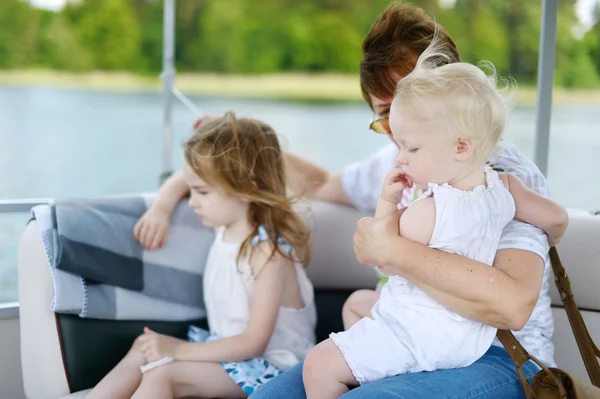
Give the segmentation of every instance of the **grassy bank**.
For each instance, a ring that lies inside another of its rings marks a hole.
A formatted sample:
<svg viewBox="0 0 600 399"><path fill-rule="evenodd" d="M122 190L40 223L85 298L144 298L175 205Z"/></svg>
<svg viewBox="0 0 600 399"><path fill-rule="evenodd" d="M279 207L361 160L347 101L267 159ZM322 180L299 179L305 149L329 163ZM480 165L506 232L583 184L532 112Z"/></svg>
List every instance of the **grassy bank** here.
<svg viewBox="0 0 600 399"><path fill-rule="evenodd" d="M273 98L310 101L362 101L357 75L322 74L279 74L250 76L182 73L177 76L177 88L188 95L231 96L258 98ZM0 85L16 87L45 87L105 91L146 91L159 92L162 88L160 79L119 72L102 72L76 73L47 70L0 70ZM570 90L554 88L554 103L600 103L600 90ZM520 86L516 94L516 102L520 104L535 104L536 92L534 87Z"/></svg>

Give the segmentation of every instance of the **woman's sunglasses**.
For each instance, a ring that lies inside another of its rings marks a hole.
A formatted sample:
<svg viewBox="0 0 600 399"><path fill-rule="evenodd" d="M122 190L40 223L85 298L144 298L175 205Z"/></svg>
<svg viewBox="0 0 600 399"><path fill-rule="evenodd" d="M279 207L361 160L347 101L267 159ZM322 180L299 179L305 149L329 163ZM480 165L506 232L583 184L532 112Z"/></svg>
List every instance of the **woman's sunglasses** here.
<svg viewBox="0 0 600 399"><path fill-rule="evenodd" d="M391 130L389 124L389 118L383 118L375 119L375 116L371 121L369 125L369 129L379 134L391 134Z"/></svg>

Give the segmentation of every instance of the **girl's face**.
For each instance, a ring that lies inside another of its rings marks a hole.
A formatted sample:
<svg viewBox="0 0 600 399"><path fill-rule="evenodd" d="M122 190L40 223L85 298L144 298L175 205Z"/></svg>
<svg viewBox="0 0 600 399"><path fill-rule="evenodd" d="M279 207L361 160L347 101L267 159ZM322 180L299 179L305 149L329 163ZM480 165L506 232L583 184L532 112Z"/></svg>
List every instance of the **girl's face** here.
<svg viewBox="0 0 600 399"><path fill-rule="evenodd" d="M436 123L429 118L425 119L408 112L403 112L398 109L398 105L394 104L390 117L390 125L394 140L398 145L400 151L396 161L420 188L426 189L429 183L443 184L449 182L457 176L459 166L456 157L457 148L450 136L443 128L442 123Z"/></svg>
<svg viewBox="0 0 600 399"><path fill-rule="evenodd" d="M212 187L202 180L194 171L188 163L184 161L183 168L183 172L184 178L190 189L190 194L189 205L194 211L203 224L209 227L229 226L240 221L246 221L248 213L249 203L237 197L228 194L218 187Z"/></svg>

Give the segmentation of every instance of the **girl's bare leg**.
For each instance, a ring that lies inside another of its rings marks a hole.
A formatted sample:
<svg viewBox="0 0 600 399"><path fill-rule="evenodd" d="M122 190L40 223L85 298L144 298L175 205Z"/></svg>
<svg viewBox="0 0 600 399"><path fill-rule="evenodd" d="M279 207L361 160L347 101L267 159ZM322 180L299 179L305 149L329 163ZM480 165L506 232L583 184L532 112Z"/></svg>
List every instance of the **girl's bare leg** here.
<svg viewBox="0 0 600 399"><path fill-rule="evenodd" d="M144 373L141 384L131 399L166 399L196 397L234 399L248 397L245 393L233 380L218 363L195 362L172 362Z"/></svg>
<svg viewBox="0 0 600 399"><path fill-rule="evenodd" d="M127 354L96 386L86 397L86 399L130 399L133 394L140 384L142 378L142 374L139 367L146 363L142 354L139 350L139 342L136 340Z"/></svg>
<svg viewBox="0 0 600 399"><path fill-rule="evenodd" d="M342 311L342 317L345 331L347 330L358 321L365 317L371 317L371 312L372 308L379 299L380 295L377 291L364 289L353 292L348 298L344 304Z"/></svg>

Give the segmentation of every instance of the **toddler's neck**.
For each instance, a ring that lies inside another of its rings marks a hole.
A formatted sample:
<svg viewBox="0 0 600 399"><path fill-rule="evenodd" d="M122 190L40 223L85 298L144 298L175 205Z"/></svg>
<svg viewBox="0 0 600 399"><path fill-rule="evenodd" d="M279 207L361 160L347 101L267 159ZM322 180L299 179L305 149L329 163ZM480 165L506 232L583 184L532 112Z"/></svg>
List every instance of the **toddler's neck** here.
<svg viewBox="0 0 600 399"><path fill-rule="evenodd" d="M486 179L484 170L484 166L476 166L478 167L472 168L464 173L457 176L452 180L448 182L449 185L460 190L467 191L473 190L476 186L482 185L486 186Z"/></svg>

